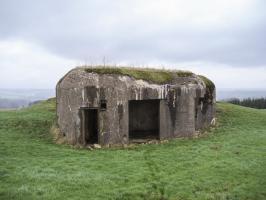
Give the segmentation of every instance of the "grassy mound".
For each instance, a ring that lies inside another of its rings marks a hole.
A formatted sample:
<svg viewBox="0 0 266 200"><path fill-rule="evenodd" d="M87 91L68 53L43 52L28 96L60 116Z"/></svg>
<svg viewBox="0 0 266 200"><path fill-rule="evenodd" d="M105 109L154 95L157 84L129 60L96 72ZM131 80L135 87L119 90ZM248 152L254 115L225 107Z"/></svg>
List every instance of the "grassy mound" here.
<svg viewBox="0 0 266 200"><path fill-rule="evenodd" d="M170 83L176 76L181 77L188 77L193 75L193 73L188 71L175 70L164 70L148 68L140 68L120 67L112 67L96 66L98 67L93 67L85 68L85 71L89 73L108 74L114 74L130 76L138 80L140 79L151 82L159 84Z"/></svg>
<svg viewBox="0 0 266 200"><path fill-rule="evenodd" d="M241 107L223 103L218 103L218 128L212 130L197 139L177 139L164 144L141 145L131 149L104 149L91 151L74 149L68 146L53 144L49 131L55 117L55 100L50 100L19 111L0 111L0 199L131 199L266 199L266 148L266 110L259 110Z"/></svg>

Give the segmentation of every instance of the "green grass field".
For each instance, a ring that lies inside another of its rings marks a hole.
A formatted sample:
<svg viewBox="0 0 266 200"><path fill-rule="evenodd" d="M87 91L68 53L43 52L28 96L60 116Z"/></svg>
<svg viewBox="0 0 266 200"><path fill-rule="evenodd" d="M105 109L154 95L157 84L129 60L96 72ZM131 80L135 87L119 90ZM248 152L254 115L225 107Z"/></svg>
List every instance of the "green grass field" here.
<svg viewBox="0 0 266 200"><path fill-rule="evenodd" d="M209 131L199 138L189 139L176 139L164 144L141 145L126 149L103 149L90 151L83 149L75 149L65 145L57 145L53 143L49 130L55 118L54 102L50 100L20 111L0 111L0 199L27 199L117 199L198 199L266 199L266 110L259 110L241 107L223 103L217 103L218 127Z"/></svg>

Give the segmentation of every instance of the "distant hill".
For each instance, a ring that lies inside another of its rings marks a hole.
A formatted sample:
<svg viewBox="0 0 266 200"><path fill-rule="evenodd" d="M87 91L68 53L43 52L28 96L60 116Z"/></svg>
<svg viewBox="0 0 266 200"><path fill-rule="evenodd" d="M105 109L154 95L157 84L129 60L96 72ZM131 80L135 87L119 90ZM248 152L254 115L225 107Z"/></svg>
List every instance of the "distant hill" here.
<svg viewBox="0 0 266 200"><path fill-rule="evenodd" d="M22 99L12 99L0 98L0 108L3 109L18 108L26 107L28 106L30 102L28 100Z"/></svg>
<svg viewBox="0 0 266 200"><path fill-rule="evenodd" d="M242 99L251 98L261 98L266 97L266 88L265 90L253 89L254 90L250 89L217 89L217 100L226 100L234 98Z"/></svg>
<svg viewBox="0 0 266 200"><path fill-rule="evenodd" d="M0 109L5 109L26 107L37 101L44 100L55 96L55 91L52 89L6 89L0 88Z"/></svg>

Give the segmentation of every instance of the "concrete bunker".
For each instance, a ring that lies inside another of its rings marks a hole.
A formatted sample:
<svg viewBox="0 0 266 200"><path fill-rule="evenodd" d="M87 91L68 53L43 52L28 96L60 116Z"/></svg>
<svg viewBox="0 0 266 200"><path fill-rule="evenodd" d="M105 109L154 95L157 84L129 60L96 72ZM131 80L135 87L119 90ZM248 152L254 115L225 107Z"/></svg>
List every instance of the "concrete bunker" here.
<svg viewBox="0 0 266 200"><path fill-rule="evenodd" d="M191 72L172 70L160 70L156 69L101 67L103 66L85 67L76 68L67 73L58 83L56 89L57 112L58 124L61 132L70 144L88 145L97 143L101 145L110 145L125 144L139 140L158 140L169 139L177 137L191 137L197 130L209 126L215 115L215 87L213 83L205 77L196 75Z"/></svg>

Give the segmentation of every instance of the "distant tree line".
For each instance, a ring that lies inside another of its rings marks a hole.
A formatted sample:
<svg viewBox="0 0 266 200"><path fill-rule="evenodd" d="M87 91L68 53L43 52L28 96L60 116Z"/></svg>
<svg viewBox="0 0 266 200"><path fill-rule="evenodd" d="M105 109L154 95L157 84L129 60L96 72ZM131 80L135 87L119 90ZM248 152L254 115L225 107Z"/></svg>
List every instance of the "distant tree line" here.
<svg viewBox="0 0 266 200"><path fill-rule="evenodd" d="M236 98L231 98L233 99L229 99L228 102L234 104L243 106L248 107L260 109L266 109L266 98L251 98L241 99L243 100Z"/></svg>

